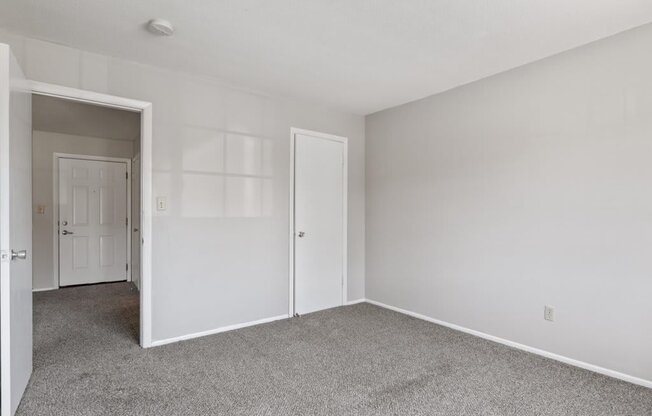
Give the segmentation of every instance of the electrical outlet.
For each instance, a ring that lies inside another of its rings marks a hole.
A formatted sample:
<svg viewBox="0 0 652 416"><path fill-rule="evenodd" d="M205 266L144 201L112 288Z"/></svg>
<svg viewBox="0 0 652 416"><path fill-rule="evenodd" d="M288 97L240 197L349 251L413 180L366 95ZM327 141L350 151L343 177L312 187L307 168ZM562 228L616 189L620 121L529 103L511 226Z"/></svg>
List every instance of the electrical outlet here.
<svg viewBox="0 0 652 416"><path fill-rule="evenodd" d="M554 308L551 306L545 305L544 308L544 319L548 321L554 322Z"/></svg>

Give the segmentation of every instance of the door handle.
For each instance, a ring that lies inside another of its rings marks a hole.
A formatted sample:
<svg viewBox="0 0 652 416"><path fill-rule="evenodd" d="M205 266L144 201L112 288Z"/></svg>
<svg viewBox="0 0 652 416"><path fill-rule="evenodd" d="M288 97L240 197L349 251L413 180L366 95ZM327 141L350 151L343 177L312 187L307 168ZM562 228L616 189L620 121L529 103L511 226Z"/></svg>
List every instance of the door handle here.
<svg viewBox="0 0 652 416"><path fill-rule="evenodd" d="M25 260L27 257L27 252L26 250L22 250L18 251L12 250L11 253L11 260L19 259L20 260Z"/></svg>
<svg viewBox="0 0 652 416"><path fill-rule="evenodd" d="M299 231L297 235L298 235L299 238L303 238L305 236L305 232L301 231Z"/></svg>
<svg viewBox="0 0 652 416"><path fill-rule="evenodd" d="M63 235L66 235L73 234L75 233L67 230L64 230L60 233Z"/></svg>

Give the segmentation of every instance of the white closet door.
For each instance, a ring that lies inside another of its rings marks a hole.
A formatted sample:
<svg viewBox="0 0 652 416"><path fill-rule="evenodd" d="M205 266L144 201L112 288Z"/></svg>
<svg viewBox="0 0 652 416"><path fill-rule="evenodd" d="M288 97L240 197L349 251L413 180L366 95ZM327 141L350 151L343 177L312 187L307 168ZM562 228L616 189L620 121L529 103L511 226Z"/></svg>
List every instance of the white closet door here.
<svg viewBox="0 0 652 416"><path fill-rule="evenodd" d="M61 158L59 164L59 281L62 286L126 280L128 275L127 264L127 163Z"/></svg>
<svg viewBox="0 0 652 416"><path fill-rule="evenodd" d="M341 142L298 134L295 138L295 298L295 312L302 314L343 305L344 240L343 232L344 210L344 172L343 161L345 144Z"/></svg>

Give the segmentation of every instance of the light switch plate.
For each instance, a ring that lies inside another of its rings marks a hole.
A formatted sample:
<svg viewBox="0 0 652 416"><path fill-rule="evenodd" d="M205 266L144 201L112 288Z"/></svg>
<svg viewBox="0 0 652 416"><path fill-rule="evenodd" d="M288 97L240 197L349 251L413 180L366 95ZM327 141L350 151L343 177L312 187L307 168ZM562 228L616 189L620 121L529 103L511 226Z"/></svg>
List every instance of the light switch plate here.
<svg viewBox="0 0 652 416"><path fill-rule="evenodd" d="M167 201L166 197L163 197L161 196L156 198L156 203L157 211L163 211L167 210Z"/></svg>

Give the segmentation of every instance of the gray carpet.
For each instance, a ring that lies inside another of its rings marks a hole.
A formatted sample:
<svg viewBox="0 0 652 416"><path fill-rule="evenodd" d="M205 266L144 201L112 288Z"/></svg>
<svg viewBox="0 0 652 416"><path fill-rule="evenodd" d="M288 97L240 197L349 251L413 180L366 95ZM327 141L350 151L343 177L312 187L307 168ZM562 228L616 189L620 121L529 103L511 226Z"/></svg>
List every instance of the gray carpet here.
<svg viewBox="0 0 652 416"><path fill-rule="evenodd" d="M305 316L142 351L137 344L138 318L138 295L131 284L117 283L65 289L35 294L34 373L19 409L19 415L344 415L652 415L652 390L625 383L366 304L338 308Z"/></svg>

